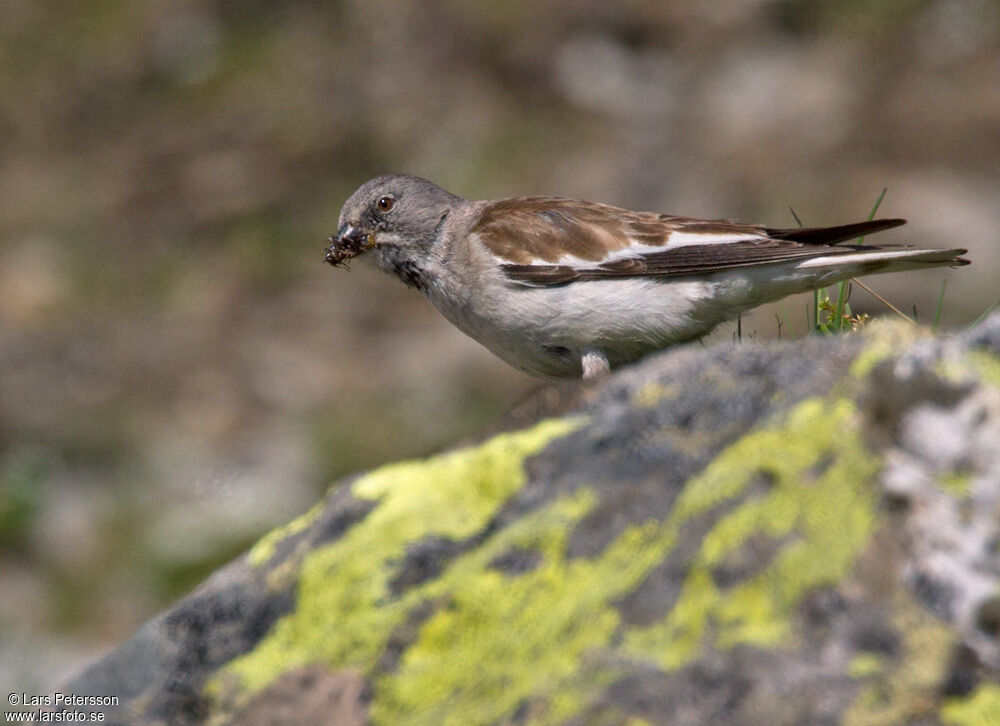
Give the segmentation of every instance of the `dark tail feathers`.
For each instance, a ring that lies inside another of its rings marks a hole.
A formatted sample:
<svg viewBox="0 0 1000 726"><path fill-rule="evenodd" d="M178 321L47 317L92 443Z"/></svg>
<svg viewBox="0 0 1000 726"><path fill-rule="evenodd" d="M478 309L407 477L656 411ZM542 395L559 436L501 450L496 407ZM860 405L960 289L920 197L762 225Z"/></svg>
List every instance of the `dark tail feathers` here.
<svg viewBox="0 0 1000 726"><path fill-rule="evenodd" d="M903 219L882 219L831 227L809 228L766 229L767 234L774 239L787 240L809 245L830 245L900 226L907 222Z"/></svg>

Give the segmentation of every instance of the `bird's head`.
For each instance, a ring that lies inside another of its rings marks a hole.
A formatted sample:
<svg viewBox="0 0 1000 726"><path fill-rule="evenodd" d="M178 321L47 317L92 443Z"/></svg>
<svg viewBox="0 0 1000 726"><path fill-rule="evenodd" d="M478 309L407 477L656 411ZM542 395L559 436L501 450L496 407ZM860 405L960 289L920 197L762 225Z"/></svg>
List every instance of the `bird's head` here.
<svg viewBox="0 0 1000 726"><path fill-rule="evenodd" d="M377 248L394 255L418 259L429 254L444 221L459 198L422 178L405 175L383 175L370 180L357 189L344 204L339 217L337 234L329 238L325 261L335 266L341 265L368 250Z"/></svg>

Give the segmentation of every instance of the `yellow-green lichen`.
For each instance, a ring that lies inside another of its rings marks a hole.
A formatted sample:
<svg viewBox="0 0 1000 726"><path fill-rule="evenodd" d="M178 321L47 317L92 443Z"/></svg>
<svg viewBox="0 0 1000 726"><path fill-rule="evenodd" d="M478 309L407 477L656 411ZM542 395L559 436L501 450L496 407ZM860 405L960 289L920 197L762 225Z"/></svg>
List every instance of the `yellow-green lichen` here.
<svg viewBox="0 0 1000 726"><path fill-rule="evenodd" d="M850 367L850 374L856 378L865 378L880 363L898 353L905 347L923 335L927 334L926 330L899 320L881 319L872 322L865 327L863 335L867 342L866 346L856 357Z"/></svg>
<svg viewBox="0 0 1000 726"><path fill-rule="evenodd" d="M336 670L346 667L371 668L393 629L404 621L410 603L389 598L389 583L393 570L392 563L404 557L408 545L431 535L461 539L481 530L500 506L526 483L523 460L581 424L580 419L546 421L526 431L499 436L482 445L421 461L386 466L356 481L352 489L354 496L379 502L369 515L335 542L310 552L301 563L295 612L279 620L256 649L230 663L209 690L219 693L221 681L236 681L241 689L252 692L265 686L288 669L318 660Z"/></svg>
<svg viewBox="0 0 1000 726"><path fill-rule="evenodd" d="M894 352L893 346L887 341L874 341L864 348L854 360L850 367L850 374L856 378L863 378L869 375L876 366L883 361L891 357Z"/></svg>
<svg viewBox="0 0 1000 726"><path fill-rule="evenodd" d="M266 563L273 556L278 544L285 539L306 529L312 524L322 511L324 502L320 501L308 511L284 525L273 530L260 539L247 554L248 561L253 565L258 567Z"/></svg>
<svg viewBox="0 0 1000 726"><path fill-rule="evenodd" d="M986 351L977 350L969 352L966 356L968 362L981 381L989 385L1000 388L1000 358Z"/></svg>
<svg viewBox="0 0 1000 726"><path fill-rule="evenodd" d="M667 385L660 383L650 382L641 386L633 395L631 400L634 405L642 407L650 407L654 406L668 396L674 395L675 391L674 386Z"/></svg>
<svg viewBox="0 0 1000 726"><path fill-rule="evenodd" d="M852 678L858 680L880 674L883 670L885 666L885 658L879 654L868 652L862 652L852 658L848 666L848 675Z"/></svg>
<svg viewBox="0 0 1000 726"><path fill-rule="evenodd" d="M976 379L976 375L968 360L961 358L953 357L938 359L933 366L933 372L939 379L952 384L962 384L974 382Z"/></svg>
<svg viewBox="0 0 1000 726"><path fill-rule="evenodd" d="M940 360L936 364L934 370L939 377L949 382L958 384L976 382L990 386L1000 388L1000 359L987 351L975 350L963 354L959 357L954 356Z"/></svg>
<svg viewBox="0 0 1000 726"><path fill-rule="evenodd" d="M613 668L595 663L588 667L586 659L609 645L621 621L611 602L634 589L663 556L670 543L658 521L629 528L598 557L567 559L565 550L571 529L567 520L582 516L584 510L577 504L560 517L536 518L530 528L512 536L544 555L541 563L532 571L513 577L481 567L468 568L459 578L453 571L442 579L451 581L449 604L435 613L421 630L419 639L405 651L397 671L379 680L370 713L373 723L387 724L404 723L430 726L493 723L509 717L523 701L538 700L545 705L532 711L531 724L559 724L574 716L616 674ZM594 498L587 492L558 502L556 506L565 508L580 500L589 508ZM511 545L511 535L504 533L487 546L491 550Z"/></svg>
<svg viewBox="0 0 1000 726"><path fill-rule="evenodd" d="M807 588L836 581L848 570L870 531L874 507L866 484L876 465L853 428L854 409L848 401L814 399L798 405L778 426L746 435L686 486L667 522L653 520L626 528L599 556L568 559L566 552L571 530L598 500L585 481L579 490L515 521L453 561L440 575L393 597L388 584L408 545L431 535L462 538L480 531L502 502L523 485L522 459L574 425L564 422L499 439L476 449L378 471L355 483L354 494L379 502L368 517L337 541L306 555L300 570L296 611L278 622L255 650L230 664L206 689L230 709L287 669L318 661L337 671L352 666L374 679L369 715L373 724L473 724L503 722L526 704L529 724L558 724L579 715L619 673L617 663L637 655L671 667L696 657L704 633L714 627L719 648L741 643L773 645L787 633L791 610ZM615 602L633 590L673 548L684 524L721 503L735 504L706 537L677 604L662 624L623 632ZM728 589L716 586L711 571L755 535L787 539L764 572ZM436 606L388 673L374 670L393 632L425 601ZM513 547L541 555L533 570L514 574L495 571L490 562ZM774 482L768 491L738 504L759 472L766 472Z"/></svg>
<svg viewBox="0 0 1000 726"><path fill-rule="evenodd" d="M893 726L904 723L932 721L938 706L938 696L955 639L953 631L924 610L907 595L896 594L893 604L893 624L902 637L902 652L896 659L883 661L884 666L879 673L868 674L866 685L843 716L843 726Z"/></svg>
<svg viewBox="0 0 1000 726"><path fill-rule="evenodd" d="M727 648L743 643L764 646L779 645L789 633L791 612L809 588L839 582L848 571L867 541L874 522L874 492L868 483L879 462L866 450L854 426L854 407L849 401L812 399L799 404L781 425L749 434L725 450L703 473L688 483L670 518L675 526L737 497L762 473L772 480L768 491L721 517L706 537L690 568L677 604L663 621L626 633L625 646L630 653L650 657L663 668L677 668L693 659L713 628L716 647ZM762 572L726 590L717 585L712 572L752 536L790 539Z"/></svg>
<svg viewBox="0 0 1000 726"><path fill-rule="evenodd" d="M970 496L971 490L971 480L968 474L956 472L950 472L939 475L938 480L938 484L942 490L957 499L966 499Z"/></svg>
<svg viewBox="0 0 1000 726"><path fill-rule="evenodd" d="M948 699L941 710L940 716L943 723L955 726L994 726L1000 723L1000 685L993 683L986 683L977 687L969 697Z"/></svg>

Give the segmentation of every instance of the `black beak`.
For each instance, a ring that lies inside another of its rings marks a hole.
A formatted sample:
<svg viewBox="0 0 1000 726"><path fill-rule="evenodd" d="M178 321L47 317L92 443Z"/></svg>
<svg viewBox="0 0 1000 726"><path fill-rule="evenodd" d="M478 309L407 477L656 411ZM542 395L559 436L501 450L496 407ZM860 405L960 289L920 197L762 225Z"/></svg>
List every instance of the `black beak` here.
<svg viewBox="0 0 1000 726"><path fill-rule="evenodd" d="M338 266L364 251L370 246L367 234L348 223L341 226L336 235L328 239L329 244L324 261L334 266Z"/></svg>

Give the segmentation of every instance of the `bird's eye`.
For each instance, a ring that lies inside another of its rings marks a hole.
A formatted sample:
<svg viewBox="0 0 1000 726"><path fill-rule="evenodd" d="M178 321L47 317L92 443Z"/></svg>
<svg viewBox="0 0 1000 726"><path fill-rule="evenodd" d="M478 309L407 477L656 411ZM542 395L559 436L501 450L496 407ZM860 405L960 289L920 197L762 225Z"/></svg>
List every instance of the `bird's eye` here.
<svg viewBox="0 0 1000 726"><path fill-rule="evenodd" d="M380 211L387 212L393 208L395 204L395 200L391 197L387 196L383 196L377 200L377 206Z"/></svg>

